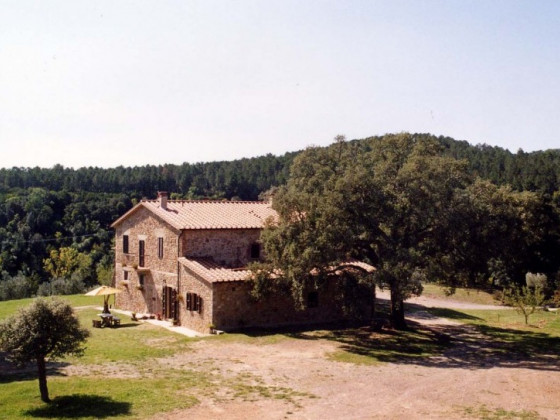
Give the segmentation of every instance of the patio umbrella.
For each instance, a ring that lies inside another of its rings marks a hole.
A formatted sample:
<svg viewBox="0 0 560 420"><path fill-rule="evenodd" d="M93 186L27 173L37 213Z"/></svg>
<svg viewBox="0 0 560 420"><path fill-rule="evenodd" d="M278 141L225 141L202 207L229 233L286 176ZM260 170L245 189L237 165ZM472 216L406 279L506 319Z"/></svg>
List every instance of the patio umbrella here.
<svg viewBox="0 0 560 420"><path fill-rule="evenodd" d="M106 286L101 286L85 294L87 296L104 296L104 304L103 313L109 313L108 305L108 301L110 296L121 292L121 290L112 287Z"/></svg>

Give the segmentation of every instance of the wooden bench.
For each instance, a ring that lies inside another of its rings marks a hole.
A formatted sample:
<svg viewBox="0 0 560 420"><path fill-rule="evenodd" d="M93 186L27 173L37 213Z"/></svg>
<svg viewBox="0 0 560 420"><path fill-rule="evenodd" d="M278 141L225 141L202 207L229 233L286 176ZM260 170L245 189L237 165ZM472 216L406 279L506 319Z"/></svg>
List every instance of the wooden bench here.
<svg viewBox="0 0 560 420"><path fill-rule="evenodd" d="M101 320L94 320L96 319L92 320L92 326L95 328L100 328L102 327L102 323Z"/></svg>
<svg viewBox="0 0 560 420"><path fill-rule="evenodd" d="M113 327L120 326L121 321L120 318L116 317L113 317L112 321L112 325Z"/></svg>

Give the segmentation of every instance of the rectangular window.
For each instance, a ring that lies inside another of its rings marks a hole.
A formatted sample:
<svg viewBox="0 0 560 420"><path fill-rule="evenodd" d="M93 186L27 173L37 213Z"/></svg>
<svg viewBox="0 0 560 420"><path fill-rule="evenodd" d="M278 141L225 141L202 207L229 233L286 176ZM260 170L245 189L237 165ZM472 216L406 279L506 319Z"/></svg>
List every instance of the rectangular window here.
<svg viewBox="0 0 560 420"><path fill-rule="evenodd" d="M254 243L251 245L250 252L250 256L252 260L256 260L260 259L260 244L256 243Z"/></svg>
<svg viewBox="0 0 560 420"><path fill-rule="evenodd" d="M125 270L123 273L123 278L124 280L128 280L128 271Z"/></svg>
<svg viewBox="0 0 560 420"><path fill-rule="evenodd" d="M158 256L161 260L163 257L163 238L159 237L161 238L158 238Z"/></svg>
<svg viewBox="0 0 560 420"><path fill-rule="evenodd" d="M202 308L203 300L201 296L196 294L197 293L186 293L186 310L200 313L202 312Z"/></svg>
<svg viewBox="0 0 560 420"><path fill-rule="evenodd" d="M194 293L193 300L193 311L199 312L200 300L200 299L199 295L195 294Z"/></svg>
<svg viewBox="0 0 560 420"><path fill-rule="evenodd" d="M143 277L146 275L142 274L139 274L139 284L140 286L144 286L144 282L145 278Z"/></svg>
<svg viewBox="0 0 560 420"><path fill-rule="evenodd" d="M145 242L144 240L140 240L139 243L139 265L140 267L144 267L145 265Z"/></svg>
<svg viewBox="0 0 560 420"><path fill-rule="evenodd" d="M129 254L129 239L128 235L123 235L123 253L127 254L128 252Z"/></svg>

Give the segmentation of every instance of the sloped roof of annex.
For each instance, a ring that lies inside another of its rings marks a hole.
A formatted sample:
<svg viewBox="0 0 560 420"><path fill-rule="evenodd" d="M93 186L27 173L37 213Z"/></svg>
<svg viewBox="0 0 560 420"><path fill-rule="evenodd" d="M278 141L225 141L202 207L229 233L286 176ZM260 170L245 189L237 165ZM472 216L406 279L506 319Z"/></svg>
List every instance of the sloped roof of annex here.
<svg viewBox="0 0 560 420"><path fill-rule="evenodd" d="M169 200L162 208L160 200L143 200L115 221L110 227L114 228L140 209L146 209L177 230L228 229L263 229L268 219L277 220L278 216L276 211L271 208L271 202L249 201Z"/></svg>
<svg viewBox="0 0 560 420"><path fill-rule="evenodd" d="M210 257L200 257L196 258L190 257L182 257L178 259L179 263L204 280L210 283L246 281L253 279L253 273L249 268L245 267L234 268L222 266L216 262ZM366 263L355 260L350 260L340 264L336 267L332 267L333 271L331 274L339 275L344 270L358 270L369 273L377 271L374 267ZM282 274L278 270L278 275Z"/></svg>

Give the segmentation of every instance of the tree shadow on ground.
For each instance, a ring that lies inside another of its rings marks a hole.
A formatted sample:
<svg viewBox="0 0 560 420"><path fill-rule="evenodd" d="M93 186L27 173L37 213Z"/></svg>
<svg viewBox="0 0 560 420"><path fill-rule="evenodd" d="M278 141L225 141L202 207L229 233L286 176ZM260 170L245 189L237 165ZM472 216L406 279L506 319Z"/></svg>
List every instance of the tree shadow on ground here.
<svg viewBox="0 0 560 420"><path fill-rule="evenodd" d="M37 367L35 363L29 363L23 367L19 368L5 359L5 354L0 351L0 384L8 383L17 381L36 380L38 379ZM68 363L62 362L47 362L47 376L64 376L62 369L68 365Z"/></svg>
<svg viewBox="0 0 560 420"><path fill-rule="evenodd" d="M73 394L75 395L58 397L54 398L52 402L41 407L25 411L25 415L33 417L48 418L79 418L83 417L102 418L110 418L130 414L131 404L128 402L119 402L107 397L92 395Z"/></svg>
<svg viewBox="0 0 560 420"><path fill-rule="evenodd" d="M409 329L403 331L366 327L321 331L291 333L293 337L307 339L325 339L335 341L341 344L340 351L361 356L376 361L440 368L486 369L495 367L510 368L522 368L551 371L560 371L560 338L543 333L495 327L487 325L453 324L435 324L425 325L409 319ZM446 317L468 321L470 316L446 308Z"/></svg>
<svg viewBox="0 0 560 420"><path fill-rule="evenodd" d="M378 361L441 368L486 369L495 367L510 368L522 368L560 372L560 338L545 333L497 327L479 323L481 318L450 309L428 309L421 305L407 303L409 328L403 331L388 329L387 313L381 304L375 325L360 325L349 323L288 327L272 330L255 329L243 332L252 337L274 334L282 334L293 338L307 340L317 340L326 339L340 344L339 351L363 357L365 363ZM440 317L462 322L462 324L424 322Z"/></svg>

